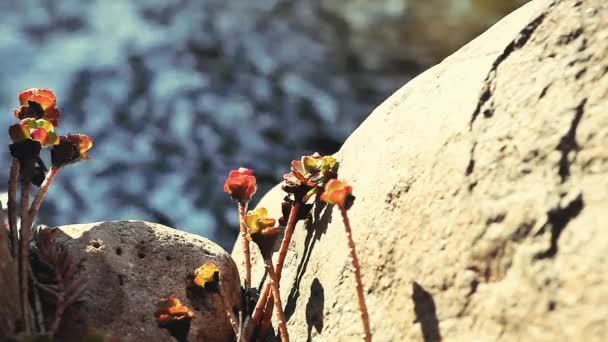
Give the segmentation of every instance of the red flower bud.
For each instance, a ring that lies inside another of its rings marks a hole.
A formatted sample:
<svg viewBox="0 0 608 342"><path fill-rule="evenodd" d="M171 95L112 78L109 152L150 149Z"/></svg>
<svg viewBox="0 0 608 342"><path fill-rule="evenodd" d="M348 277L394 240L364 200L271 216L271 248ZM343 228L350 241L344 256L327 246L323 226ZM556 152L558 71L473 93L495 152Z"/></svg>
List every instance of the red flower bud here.
<svg viewBox="0 0 608 342"><path fill-rule="evenodd" d="M253 195L257 191L256 179L253 175L253 170L245 168L239 168L239 170L231 170L224 186L224 191L231 196L233 200L243 203L250 201Z"/></svg>

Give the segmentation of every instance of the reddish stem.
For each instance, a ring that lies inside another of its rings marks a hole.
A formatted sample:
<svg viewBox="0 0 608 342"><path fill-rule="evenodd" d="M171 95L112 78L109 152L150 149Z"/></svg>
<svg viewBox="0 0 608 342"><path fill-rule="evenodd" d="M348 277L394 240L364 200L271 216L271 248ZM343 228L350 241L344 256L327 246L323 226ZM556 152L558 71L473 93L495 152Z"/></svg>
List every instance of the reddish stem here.
<svg viewBox="0 0 608 342"><path fill-rule="evenodd" d="M27 216L27 225L30 229L37 215L41 205L48 191L50 186L60 169L61 168L51 167L33 200ZM22 227L23 229L23 222Z"/></svg>
<svg viewBox="0 0 608 342"><path fill-rule="evenodd" d="M268 271L269 283L271 288L274 296L274 305L276 309L277 317L277 322L282 342L289 342L289 336L287 331L285 315L282 306L278 284L277 276L275 273L271 258L267 258L265 261L265 266L267 273Z"/></svg>
<svg viewBox="0 0 608 342"><path fill-rule="evenodd" d="M249 241L247 238L247 229L245 225L245 217L248 205L248 202L238 202L239 223L245 261L245 275L246 273L245 282L245 288L248 289L251 287L251 259L250 254Z"/></svg>
<svg viewBox="0 0 608 342"><path fill-rule="evenodd" d="M13 157L10 170L7 207L10 237L11 247L11 253L14 258L16 256L17 246L17 229L16 216L17 214L16 209L17 205L16 203L18 180L20 168L19 160Z"/></svg>
<svg viewBox="0 0 608 342"><path fill-rule="evenodd" d="M21 182L21 201L20 206L21 228L19 234L19 249L18 268L21 297L20 303L26 331L31 332L31 322L29 312L29 302L28 298L29 290L29 272L30 268L29 263L29 242L31 238L31 230L26 227L27 221L27 214L29 206L29 198L30 182Z"/></svg>
<svg viewBox="0 0 608 342"><path fill-rule="evenodd" d="M289 214L287 226L285 233L280 246L279 253L275 270L276 275L278 281L280 281L285 258L287 254L292 237L294 232L297 219L297 216L300 205L297 201L292 207Z"/></svg>
<svg viewBox="0 0 608 342"><path fill-rule="evenodd" d="M289 214L287 225L281 244L279 251L279 254L275 271L277 278L277 285L279 286L284 262L295 228L300 203L296 202L292 207ZM252 317L254 324L258 324L262 317L262 313L265 312L264 317L268 319L268 323L272 314L272 307L267 304L273 301L270 286L270 284L266 284L262 294L257 303L254 311Z"/></svg>
<svg viewBox="0 0 608 342"><path fill-rule="evenodd" d="M218 291L228 319L232 327L236 337L237 336L239 335L239 324L234 317L232 310L232 308L228 305L228 301L227 296L222 286L221 285L221 280L218 284Z"/></svg>
<svg viewBox="0 0 608 342"><path fill-rule="evenodd" d="M358 301L362 319L365 337L364 339L366 342L370 342L372 337L369 322L369 317L363 291L362 281L361 277L360 264L356 253L355 246L352 236L352 232L346 209L342 206L338 205L342 215L351 258L352 265L354 269Z"/></svg>
<svg viewBox="0 0 608 342"><path fill-rule="evenodd" d="M28 286L29 274L29 266L25 266L29 264L29 241L31 238L32 225L51 183L58 172L59 168L52 167L46 176L34 198L27 214L22 213L23 218L21 222L19 258L20 268L20 290L22 294L21 303L21 308L23 311L23 316L27 316L24 321L26 325L26 331L28 331L29 322L27 313L29 312L29 302L27 297L29 292Z"/></svg>

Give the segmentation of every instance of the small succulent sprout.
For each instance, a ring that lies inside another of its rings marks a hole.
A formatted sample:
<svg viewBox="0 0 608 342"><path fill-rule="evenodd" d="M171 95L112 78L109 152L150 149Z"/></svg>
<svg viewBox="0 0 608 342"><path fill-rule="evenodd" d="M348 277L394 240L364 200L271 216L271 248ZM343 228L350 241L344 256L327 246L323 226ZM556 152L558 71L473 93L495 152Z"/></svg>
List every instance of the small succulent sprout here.
<svg viewBox="0 0 608 342"><path fill-rule="evenodd" d="M194 283L199 286L207 290L215 291L219 294L228 319L234 331L235 335L238 335L239 329L239 325L234 316L233 310L228 303L227 296L220 283L220 270L217 265L212 262L207 262L194 271Z"/></svg>
<svg viewBox="0 0 608 342"><path fill-rule="evenodd" d="M216 264L211 262L207 262L201 266L194 271L194 283L199 286L203 288L210 289L216 289L218 285L220 278L220 271Z"/></svg>
<svg viewBox="0 0 608 342"><path fill-rule="evenodd" d="M13 110L14 115L19 119L31 118L36 119L44 119L50 122L54 126L58 126L59 112L56 106L56 98L54 94L50 89L31 88L21 92L18 96L20 104L19 108Z"/></svg>
<svg viewBox="0 0 608 342"><path fill-rule="evenodd" d="M60 142L51 149L51 160L53 167L59 168L60 167L83 160L88 160L89 158L86 153L93 145L93 141L89 136L82 134L69 134L66 136L59 136Z"/></svg>
<svg viewBox="0 0 608 342"><path fill-rule="evenodd" d="M170 297L165 300L161 301L157 303L157 309L154 314L156 321L159 326L164 327L178 321L191 319L193 316L193 312L187 307L182 304L179 299L174 297Z"/></svg>
<svg viewBox="0 0 608 342"><path fill-rule="evenodd" d="M22 182L32 182L35 186L40 186L44 178L44 174L46 171L46 167L40 157L41 148L55 145L59 143L59 139L54 131L54 126L49 122L43 119L25 118L19 123L9 127L9 135L12 142L9 146L11 156L20 161L21 169L19 176Z"/></svg>
<svg viewBox="0 0 608 342"><path fill-rule="evenodd" d="M165 300L161 301L157 304L157 309L154 314L158 327L167 329L172 336L179 342L187 342L191 321L193 317L193 313L189 308L185 306L175 297L170 297Z"/></svg>
<svg viewBox="0 0 608 342"><path fill-rule="evenodd" d="M275 244L279 234L279 228L275 226L277 220L267 217L267 208L260 207L248 213L245 217L245 224L249 230L248 239L258 245L264 259L268 258L272 255Z"/></svg>
<svg viewBox="0 0 608 342"><path fill-rule="evenodd" d="M352 194L352 187L345 182L341 180L336 179L332 179L327 183L324 191L320 198L323 201L329 204L338 205L340 208L349 209L352 205L354 201L354 197Z"/></svg>
<svg viewBox="0 0 608 342"><path fill-rule="evenodd" d="M239 170L231 170L224 186L224 191L232 197L232 199L240 203L244 203L249 202L254 194L257 190L256 179L253 175L253 170L245 168L239 168Z"/></svg>
<svg viewBox="0 0 608 342"><path fill-rule="evenodd" d="M276 220L272 218L267 217L268 213L267 209L263 207L260 207L253 210L249 211L245 217L245 223L250 233L256 233L266 228L275 226Z"/></svg>

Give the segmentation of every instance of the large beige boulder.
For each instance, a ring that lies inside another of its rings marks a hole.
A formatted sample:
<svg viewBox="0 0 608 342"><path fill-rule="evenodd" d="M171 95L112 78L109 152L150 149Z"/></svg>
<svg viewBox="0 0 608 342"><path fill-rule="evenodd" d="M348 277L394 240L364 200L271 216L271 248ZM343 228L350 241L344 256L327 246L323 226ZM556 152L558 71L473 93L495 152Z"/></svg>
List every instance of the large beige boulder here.
<svg viewBox="0 0 608 342"><path fill-rule="evenodd" d="M608 29L608 3L603 0L534 1L513 13L441 63L410 82L379 106L345 143L337 155L341 163L340 177L352 183L357 200L349 212L362 268L364 286L375 341L492 341L600 341L608 338ZM360 339L362 330L344 230L338 209L318 207L309 220L297 226L281 281L281 296L287 312L289 331L294 341L347 341ZM280 216L281 190L277 186L264 197L259 205L268 207L273 217ZM263 277L262 263L254 247L254 284ZM239 242L232 253L238 265L243 262Z"/></svg>
<svg viewBox="0 0 608 342"><path fill-rule="evenodd" d="M175 296L196 313L191 325L191 336L198 334L197 341L230 341L233 333L218 295L196 290L193 286L191 275L196 268L208 261L216 263L221 270L227 295L231 306L240 306L240 283L236 267L229 254L217 245L202 237L157 224L139 221L108 222L62 226L58 241L65 246L73 257L82 260L80 275L87 277L87 288L82 301L69 311L61 332L70 341L81 341L85 331L92 328L98 329L123 341L175 341L167 331L157 327L153 316L157 302L170 296Z"/></svg>

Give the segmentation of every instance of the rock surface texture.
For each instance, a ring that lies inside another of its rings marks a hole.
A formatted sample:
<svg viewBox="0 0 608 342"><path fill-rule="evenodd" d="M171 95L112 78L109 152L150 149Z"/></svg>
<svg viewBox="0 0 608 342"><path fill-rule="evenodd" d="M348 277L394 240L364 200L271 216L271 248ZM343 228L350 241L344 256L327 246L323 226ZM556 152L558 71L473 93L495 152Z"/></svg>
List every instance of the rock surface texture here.
<svg viewBox="0 0 608 342"><path fill-rule="evenodd" d="M524 6L435 67L414 79L389 98L350 136L337 155L341 163L340 176L352 184L357 198L350 214L362 268L364 286L375 341L517 341L601 341L608 337L608 78L608 2L601 0L534 1ZM281 281L281 292L293 341L340 341L360 339L362 331L344 231L338 209L316 207L309 220L297 226ZM281 191L277 186L260 201L276 217L280 216ZM254 285L264 275L258 253L254 254ZM239 265L242 260L239 243L232 252Z"/></svg>
<svg viewBox="0 0 608 342"><path fill-rule="evenodd" d="M87 277L87 291L83 297L83 301L70 310L65 321L71 324L62 326L62 332L69 341L80 341L85 330L94 328L125 341L174 341L167 331L156 326L154 315L157 302L173 295L196 312L191 325L191 336L198 334L200 341L230 341L233 333L218 295L205 293L193 287L191 272L205 262L212 261L221 269L225 289L231 305L237 305L240 300L240 284L236 267L229 254L217 245L202 237L182 232L162 225L138 221L110 222L63 226L59 228L63 233L58 239L69 251L72 256L83 261L80 274Z"/></svg>

